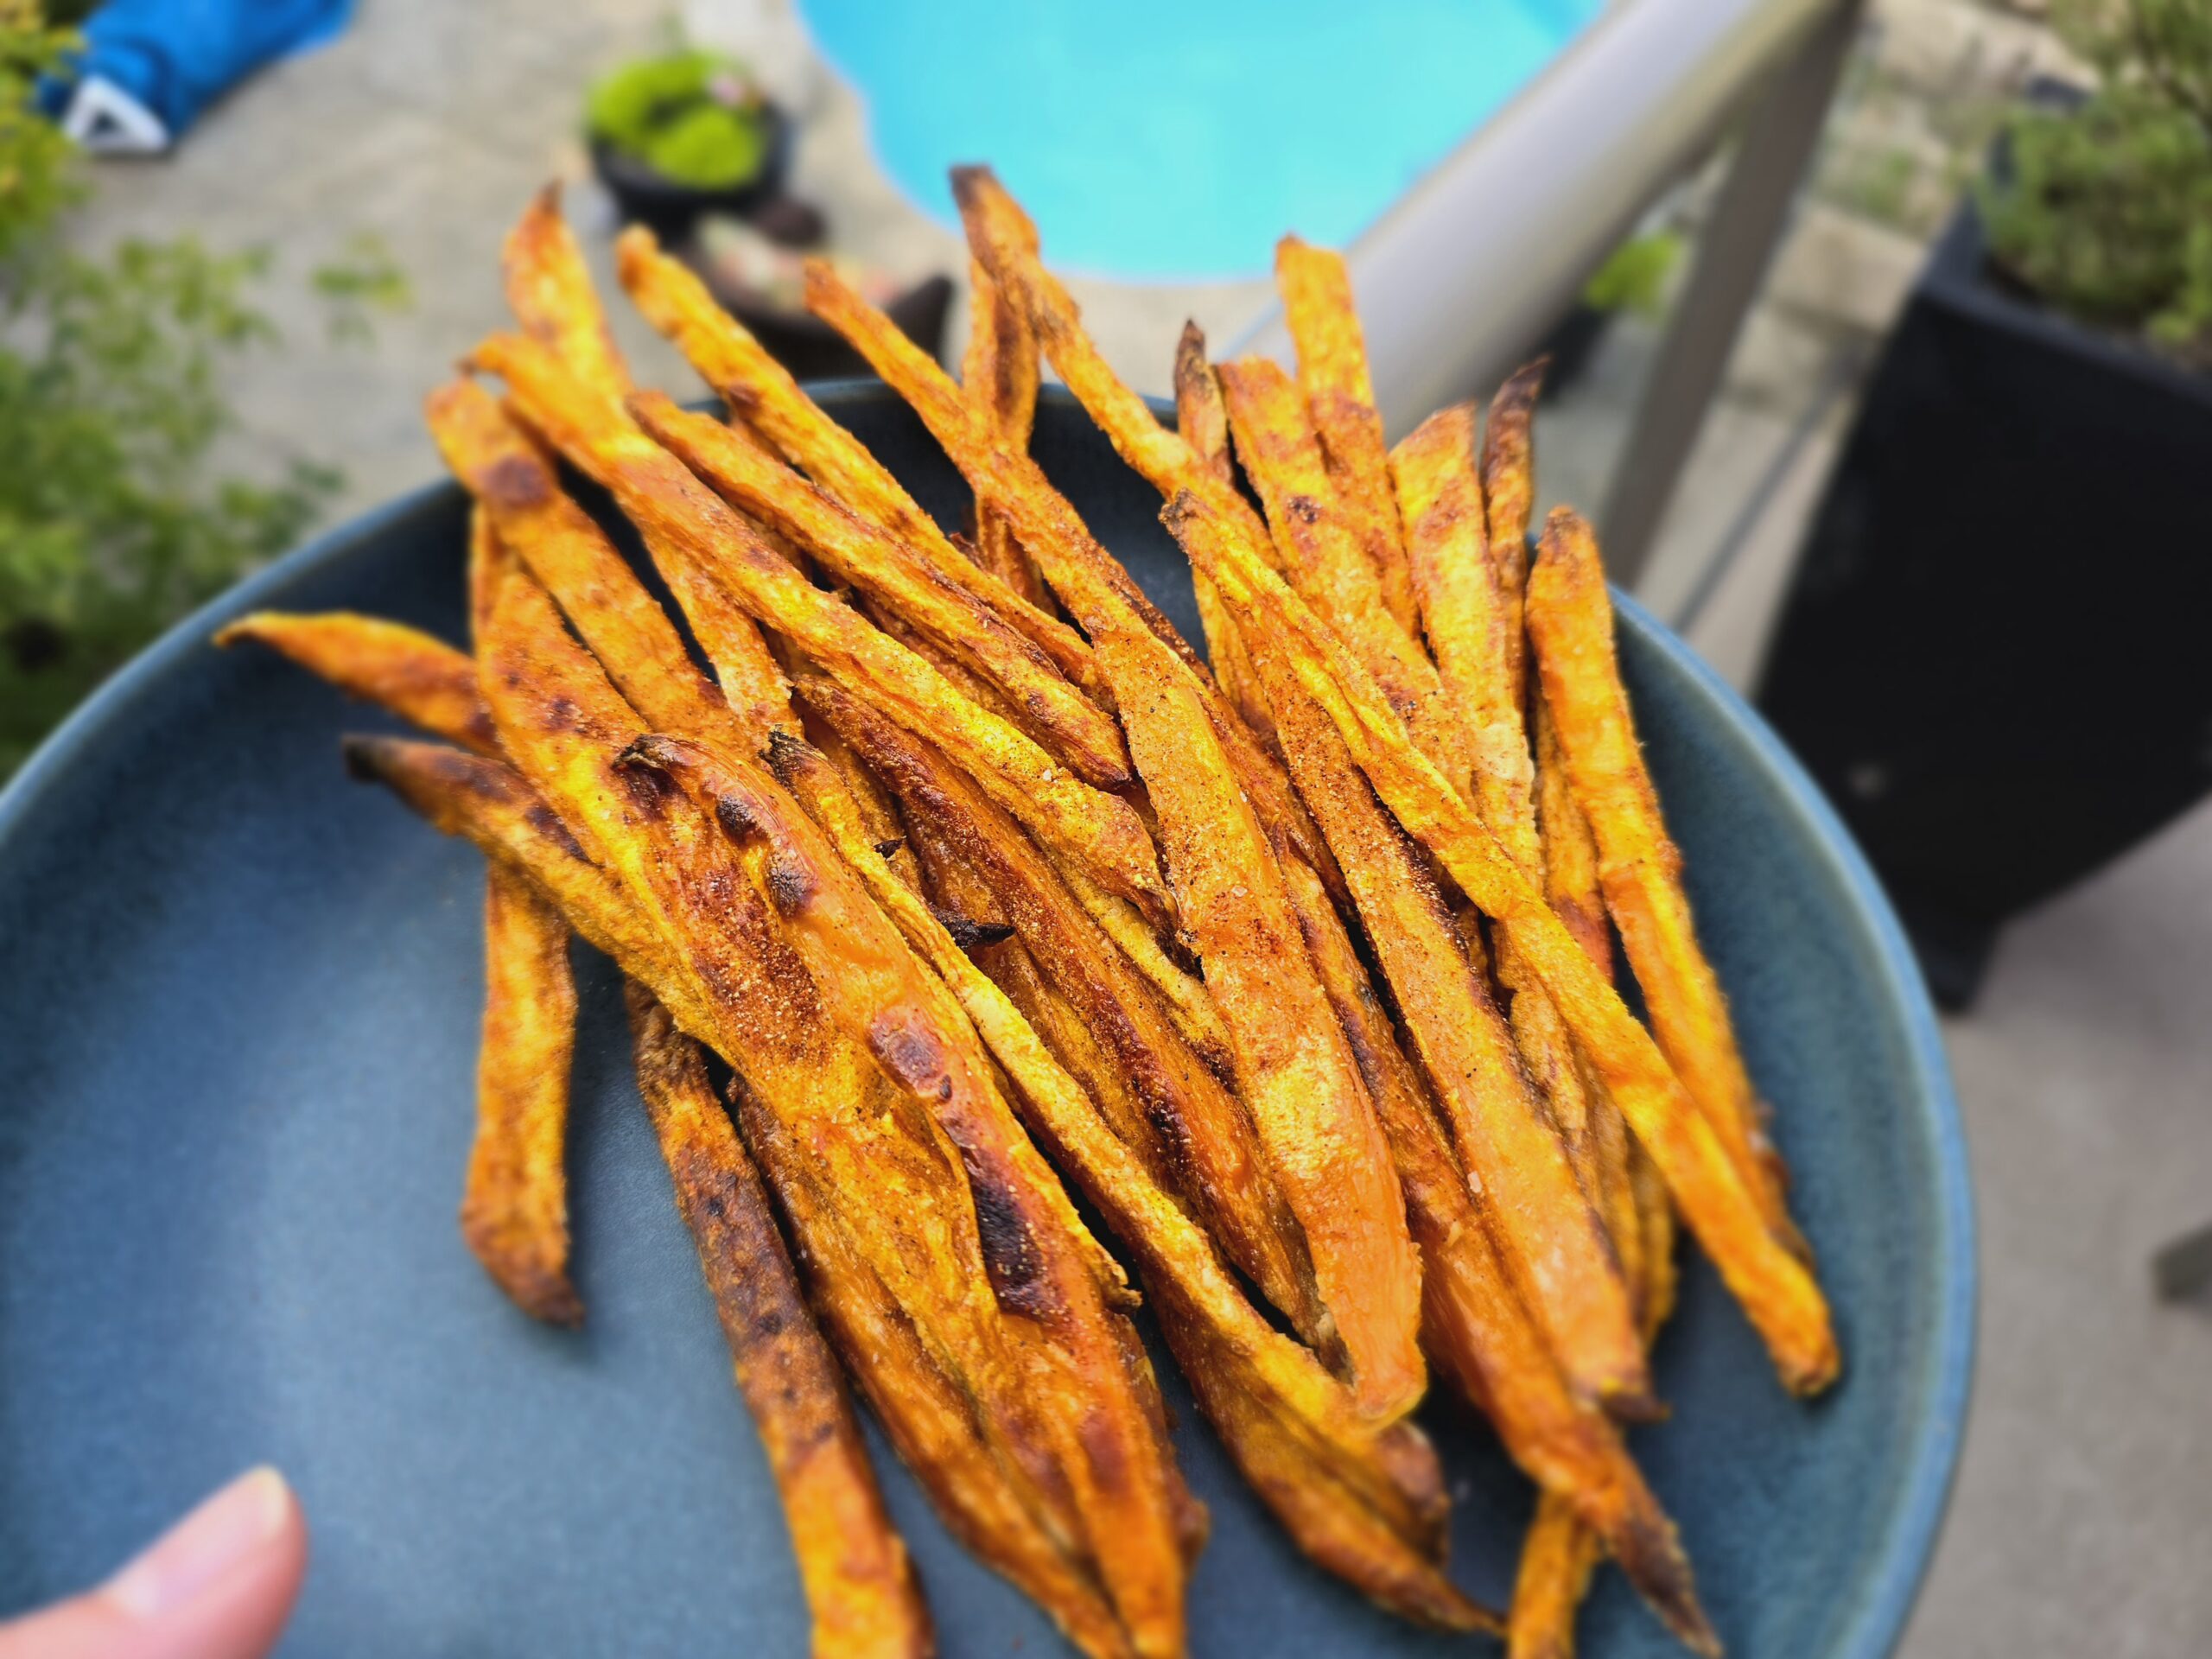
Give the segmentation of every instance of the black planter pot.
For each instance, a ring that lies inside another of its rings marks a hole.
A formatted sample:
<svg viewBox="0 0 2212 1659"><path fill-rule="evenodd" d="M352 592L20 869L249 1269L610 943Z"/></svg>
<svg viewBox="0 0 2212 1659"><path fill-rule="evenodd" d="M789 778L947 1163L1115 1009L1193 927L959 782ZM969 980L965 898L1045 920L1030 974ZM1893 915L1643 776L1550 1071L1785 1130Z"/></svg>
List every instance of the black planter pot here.
<svg viewBox="0 0 2212 1659"><path fill-rule="evenodd" d="M781 193L789 168L792 137L791 123L779 107L767 104L761 111L766 138L759 171L743 184L710 190L674 182L645 164L614 149L595 136L588 140L594 172L614 201L623 222L645 225L664 243L685 237L701 215L719 212L744 218Z"/></svg>
<svg viewBox="0 0 2212 1659"><path fill-rule="evenodd" d="M2212 380L2130 340L2088 330L2011 289L1991 270L1978 218L1968 204L1940 242L1883 354L1788 595L1758 701L1827 791L1892 891L1940 999L1956 1007L1969 1001L2003 921L2070 884L2177 816L2212 786L2212 665L2204 643L2212 579Z"/></svg>

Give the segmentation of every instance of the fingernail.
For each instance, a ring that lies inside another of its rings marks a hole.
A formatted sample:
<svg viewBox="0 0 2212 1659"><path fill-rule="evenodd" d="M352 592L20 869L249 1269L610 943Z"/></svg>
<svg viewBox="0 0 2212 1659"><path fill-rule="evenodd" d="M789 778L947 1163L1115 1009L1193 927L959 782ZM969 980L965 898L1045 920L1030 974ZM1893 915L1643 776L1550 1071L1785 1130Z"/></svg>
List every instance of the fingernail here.
<svg viewBox="0 0 2212 1659"><path fill-rule="evenodd" d="M285 1524L292 1501L287 1483L275 1469L265 1466L251 1471L211 1496L111 1579L102 1593L137 1618L149 1618L169 1613L189 1602L271 1541Z"/></svg>

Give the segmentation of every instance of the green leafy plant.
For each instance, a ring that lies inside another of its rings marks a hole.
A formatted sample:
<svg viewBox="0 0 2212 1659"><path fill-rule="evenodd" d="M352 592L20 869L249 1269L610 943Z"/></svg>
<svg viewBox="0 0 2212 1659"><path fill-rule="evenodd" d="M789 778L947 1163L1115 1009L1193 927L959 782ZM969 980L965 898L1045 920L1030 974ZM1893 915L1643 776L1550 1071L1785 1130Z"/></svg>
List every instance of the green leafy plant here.
<svg viewBox="0 0 2212 1659"><path fill-rule="evenodd" d="M737 60L703 50L684 49L630 62L609 73L590 89L586 109L588 135L675 183L709 191L741 186L758 175L766 158L767 130L764 102L746 67Z"/></svg>
<svg viewBox="0 0 2212 1659"><path fill-rule="evenodd" d="M1628 312L1647 316L1656 315L1663 305L1667 283L1681 250L1681 237L1669 229L1640 233L1618 245L1587 282L1580 296L1583 305L1600 312Z"/></svg>
<svg viewBox="0 0 2212 1659"><path fill-rule="evenodd" d="M64 236L69 208L87 194L73 146L28 106L30 86L59 61L69 37L44 25L24 0L0 0L0 778L13 771L47 729L99 680L161 629L299 537L338 484L336 474L301 461L271 466L271 477L234 476L219 464L217 443L236 426L220 384L226 365L276 338L251 296L270 264L264 252L213 252L194 239L124 242L97 257L72 247ZM376 249L360 245L316 279L332 305L333 329L365 327L367 313L404 299L404 288Z"/></svg>
<svg viewBox="0 0 2212 1659"><path fill-rule="evenodd" d="M2212 0L2071 0L2057 15L2067 41L2100 72L2098 87L2073 109L2022 111L2007 125L2009 166L2005 177L1983 181L1979 201L1997 265L2053 305L2091 324L2142 333L2157 345L2196 365L2212 367Z"/></svg>

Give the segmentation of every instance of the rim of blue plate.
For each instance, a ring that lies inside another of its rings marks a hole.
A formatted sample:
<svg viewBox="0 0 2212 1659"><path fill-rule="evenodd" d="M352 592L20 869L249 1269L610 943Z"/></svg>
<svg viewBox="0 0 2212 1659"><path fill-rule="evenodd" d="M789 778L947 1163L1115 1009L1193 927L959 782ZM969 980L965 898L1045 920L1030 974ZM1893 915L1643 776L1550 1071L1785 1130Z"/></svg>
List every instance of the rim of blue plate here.
<svg viewBox="0 0 2212 1659"><path fill-rule="evenodd" d="M1732 687L1634 598L1616 588L1611 591L1619 620L1685 673L1723 720L1758 755L1811 832L1810 840L1870 927L1934 1131L1940 1255L1939 1317L1929 1367L1929 1413L1919 1429L1904 1496L1853 1626L1835 1659L1885 1659L1900 1638L1926 1573L1953 1487L1973 1379L1978 1299L1975 1216L1964 1130L1934 1010L1915 957L1881 886L1827 798L1778 736ZM0 791L0 869L5 867L10 838L67 768L98 741L117 713L204 649L212 632L297 578L343 556L391 524L460 493L457 483L429 484L334 528L248 576L178 623L111 677L54 730ZM805 390L826 407L896 399L880 380L855 377L810 383ZM1043 387L1042 400L1075 406L1065 387ZM1150 398L1154 411L1172 423L1172 405Z"/></svg>

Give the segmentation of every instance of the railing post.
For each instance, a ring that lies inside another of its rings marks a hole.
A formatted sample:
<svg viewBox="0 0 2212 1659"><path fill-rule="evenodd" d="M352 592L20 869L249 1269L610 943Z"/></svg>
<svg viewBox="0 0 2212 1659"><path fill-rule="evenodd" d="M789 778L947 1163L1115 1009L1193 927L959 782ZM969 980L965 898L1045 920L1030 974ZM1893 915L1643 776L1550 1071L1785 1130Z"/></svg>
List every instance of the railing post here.
<svg viewBox="0 0 2212 1659"><path fill-rule="evenodd" d="M1646 384L1599 524L1609 574L1622 586L1633 588L1646 566L1658 531L1741 327L1787 222L1789 206L1812 156L1861 14L1861 0L1842 0L1776 71L1740 124L1731 166L1700 240L1693 268Z"/></svg>

